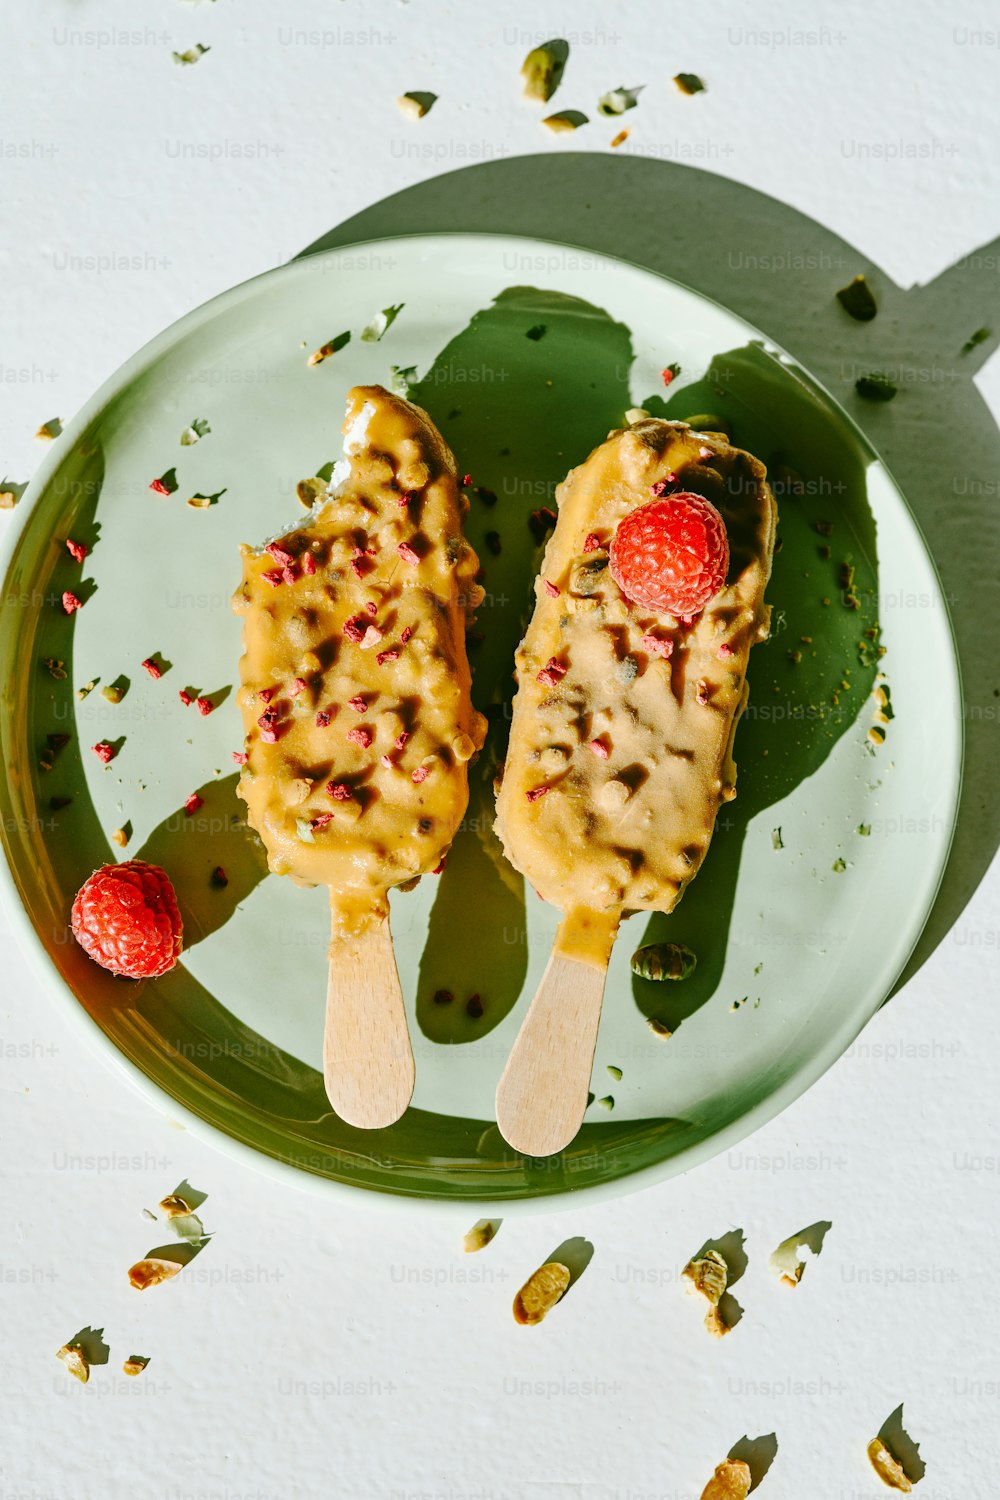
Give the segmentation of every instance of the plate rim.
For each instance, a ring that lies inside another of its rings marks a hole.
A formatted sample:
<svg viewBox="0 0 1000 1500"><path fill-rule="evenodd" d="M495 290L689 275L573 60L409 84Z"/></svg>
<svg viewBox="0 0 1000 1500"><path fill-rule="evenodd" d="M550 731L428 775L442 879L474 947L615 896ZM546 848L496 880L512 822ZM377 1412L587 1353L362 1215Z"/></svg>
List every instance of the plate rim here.
<svg viewBox="0 0 1000 1500"><path fill-rule="evenodd" d="M14 875L12 853L0 828L0 892L15 939L43 990L68 1018L77 1036L165 1118L183 1125L215 1148L255 1170L318 1196L366 1203L383 1211L415 1210L452 1216L557 1213L651 1188L709 1161L757 1132L807 1092L840 1059L888 999L918 943L942 885L955 837L964 776L966 730L961 711L943 715L950 732L944 749L952 769L946 836L937 845L930 881L925 874L919 919L897 965L869 991L870 1001L857 1013L848 1013L822 1049L752 1107L671 1156L583 1187L525 1197L493 1199L406 1193L340 1180L285 1160L241 1140L179 1101L121 1052L71 992L34 927ZM76 412L28 482L14 518L0 544L0 593L6 594L12 564L39 497L86 427L144 370L183 337L211 318L215 309L236 307L263 282L306 275L316 263L382 246L417 243L431 250L460 240L472 247L485 242L590 255L618 270L650 277L716 309L789 362L789 372L831 407L878 462L889 480L893 502L915 535L941 597L951 669L948 710L962 707L962 668L952 619L934 556L903 489L876 446L838 399L780 343L723 303L684 282L641 263L570 242L531 236L459 229L377 236L302 253L213 295L159 331L113 371Z"/></svg>

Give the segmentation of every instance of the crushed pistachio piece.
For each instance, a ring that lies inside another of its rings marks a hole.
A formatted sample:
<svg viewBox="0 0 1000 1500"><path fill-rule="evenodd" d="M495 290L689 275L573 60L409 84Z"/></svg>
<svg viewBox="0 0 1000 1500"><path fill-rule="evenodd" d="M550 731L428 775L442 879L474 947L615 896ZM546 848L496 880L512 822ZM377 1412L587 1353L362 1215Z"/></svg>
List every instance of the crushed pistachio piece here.
<svg viewBox="0 0 1000 1500"><path fill-rule="evenodd" d="M597 1099L597 1106L608 1112L612 1112L615 1105L615 1101L613 1095L608 1095Z"/></svg>
<svg viewBox="0 0 1000 1500"><path fill-rule="evenodd" d="M81 1347L77 1344L67 1344L56 1351L56 1357L63 1362L68 1372L82 1383L88 1383L90 1367L87 1359Z"/></svg>
<svg viewBox="0 0 1000 1500"><path fill-rule="evenodd" d="M714 1475L702 1493L701 1500L745 1500L749 1494L752 1481L751 1469L745 1462L738 1460L728 1460L716 1468Z"/></svg>
<svg viewBox="0 0 1000 1500"><path fill-rule="evenodd" d="M774 850L781 850L785 847L783 842L781 826L773 829L771 833L772 846Z"/></svg>
<svg viewBox="0 0 1000 1500"><path fill-rule="evenodd" d="M697 74L682 72L674 76L673 81L682 93L689 97L706 90L706 86Z"/></svg>
<svg viewBox="0 0 1000 1500"><path fill-rule="evenodd" d="M855 389L863 399L884 403L892 400L898 394L898 387L889 377L882 373L876 372L871 372L857 378L855 382Z"/></svg>
<svg viewBox="0 0 1000 1500"><path fill-rule="evenodd" d="M569 53L568 43L561 39L552 39L531 50L525 58L520 70L524 83L524 97L546 104L553 95L561 81Z"/></svg>
<svg viewBox="0 0 1000 1500"><path fill-rule="evenodd" d="M533 1326L539 1324L562 1297L567 1289L571 1279L569 1269L559 1262L548 1262L536 1270L516 1295L513 1304L513 1315L516 1322L525 1326Z"/></svg>
<svg viewBox="0 0 1000 1500"><path fill-rule="evenodd" d="M186 49L182 52L172 51L172 57L176 64L190 66L198 62L201 57L211 48L197 42L193 47Z"/></svg>
<svg viewBox="0 0 1000 1500"><path fill-rule="evenodd" d="M887 1486L904 1493L911 1493L913 1486L902 1467L880 1438L871 1439L867 1447L867 1455L875 1471Z"/></svg>
<svg viewBox="0 0 1000 1500"><path fill-rule="evenodd" d="M697 958L694 952L684 944L666 942L645 945L636 950L631 957L630 964L632 972L641 978L656 982L667 980L679 981L688 978L697 965Z"/></svg>
<svg viewBox="0 0 1000 1500"><path fill-rule="evenodd" d="M43 663L50 675L56 680L65 680L67 676L65 662L60 659L51 657L47 657L43 659Z"/></svg>
<svg viewBox="0 0 1000 1500"><path fill-rule="evenodd" d="M621 1068L615 1065L607 1065L606 1070L611 1077L617 1081L621 1080L622 1076L623 1076Z"/></svg>
<svg viewBox="0 0 1000 1500"><path fill-rule="evenodd" d="M535 342L540 341L545 335L547 328L545 324L536 324L526 330L526 337Z"/></svg>
<svg viewBox="0 0 1000 1500"><path fill-rule="evenodd" d="M838 857L831 866L832 871L838 873L842 873L846 871L847 867L845 860L841 857Z"/></svg>
<svg viewBox="0 0 1000 1500"><path fill-rule="evenodd" d="M418 378L416 366L403 367L393 364L390 368L390 387L392 392L405 398L409 395L411 387L417 383Z"/></svg>
<svg viewBox="0 0 1000 1500"><path fill-rule="evenodd" d="M181 434L179 443L183 446L190 446L195 444L204 436L210 433L211 429L207 420L196 418Z"/></svg>
<svg viewBox="0 0 1000 1500"><path fill-rule="evenodd" d="M647 1017L647 1025L654 1035L662 1039L667 1039L671 1037L673 1033L671 1029L663 1022L655 1017Z"/></svg>
<svg viewBox="0 0 1000 1500"><path fill-rule="evenodd" d="M588 117L580 111L572 110L565 110L543 118L541 123L554 133L569 133L588 123Z"/></svg>
<svg viewBox="0 0 1000 1500"><path fill-rule="evenodd" d="M486 1247L495 1236L502 1220L480 1219L471 1229L467 1231L463 1239L463 1249L465 1253L475 1253Z"/></svg>
<svg viewBox="0 0 1000 1500"><path fill-rule="evenodd" d="M638 101L638 97L644 86L640 85L630 89L620 86L602 95L598 102L598 112L605 117L618 116L635 107Z"/></svg>
<svg viewBox="0 0 1000 1500"><path fill-rule="evenodd" d="M987 327L981 327L974 332L962 347L960 353L964 356L969 354L982 343L988 340L992 335L992 331Z"/></svg>
<svg viewBox="0 0 1000 1500"><path fill-rule="evenodd" d="M869 837L871 833L871 824L860 823L855 832L862 837Z"/></svg>
<svg viewBox="0 0 1000 1500"><path fill-rule="evenodd" d="M794 1287L801 1281L807 1263L800 1253L803 1247L803 1242L800 1235L796 1234L783 1241L770 1255L768 1263L770 1271L779 1278L782 1283Z"/></svg>
<svg viewBox="0 0 1000 1500"><path fill-rule="evenodd" d="M863 274L859 274L845 287L836 292L837 299L848 314L857 321L870 321L876 316L877 306L874 296Z"/></svg>
<svg viewBox="0 0 1000 1500"><path fill-rule="evenodd" d="M419 91L412 91L403 94L397 98L397 106L406 117L413 120L419 120L427 115L439 97L434 93Z"/></svg>
<svg viewBox="0 0 1000 1500"><path fill-rule="evenodd" d="M82 701L97 685L99 678L92 678L74 693L77 700Z"/></svg>
<svg viewBox="0 0 1000 1500"><path fill-rule="evenodd" d="M377 342L381 340L385 333L403 309L406 304L398 304L382 309L362 331L359 338L365 342Z"/></svg>
<svg viewBox="0 0 1000 1500"><path fill-rule="evenodd" d="M320 364L343 348L350 342L351 335L348 330L337 335L332 339L315 350L308 356L307 363L310 367Z"/></svg>
<svg viewBox="0 0 1000 1500"><path fill-rule="evenodd" d="M149 1357L132 1354L123 1362L123 1373L129 1376L134 1377L140 1375L148 1365L150 1361Z"/></svg>
<svg viewBox="0 0 1000 1500"><path fill-rule="evenodd" d="M104 685L101 689L101 695L111 704L116 705L120 703L125 695L125 690L120 683L116 682Z"/></svg>

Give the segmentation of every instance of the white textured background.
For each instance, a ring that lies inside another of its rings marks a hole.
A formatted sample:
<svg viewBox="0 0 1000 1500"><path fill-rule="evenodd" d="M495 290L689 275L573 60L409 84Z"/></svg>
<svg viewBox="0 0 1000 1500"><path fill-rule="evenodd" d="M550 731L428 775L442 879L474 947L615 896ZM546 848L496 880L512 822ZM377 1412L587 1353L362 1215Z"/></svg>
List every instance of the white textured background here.
<svg viewBox="0 0 1000 1500"><path fill-rule="evenodd" d="M898 1404L927 1465L924 1500L994 1500L1000 1392L994 1259L1000 1167L995 1076L1000 888L995 867L935 953L812 1092L746 1144L686 1178L603 1207L509 1220L484 1255L463 1258L453 1220L324 1201L274 1185L168 1124L83 1052L0 926L3 1085L0 1500L144 1495L169 1500L286 1500L299 1494L468 1500L696 1500L713 1467L741 1437L776 1433L778 1452L760 1490L770 1500L858 1500L879 1493L864 1445ZM446 0L217 0L194 7L178 0L11 0L0 15L4 81L0 106L0 478L25 481L40 455L31 434L43 419L68 416L141 343L196 303L277 262L388 193L467 163L541 151L602 151L617 126L597 120L571 140L550 138L520 98L516 71L526 48L554 34L571 40L571 62L556 105L588 111L608 87L646 83L627 150L718 172L766 192L839 234L902 288L929 282L998 233L997 94L1000 18L995 5L723 3L679 11L656 0L614 4ZM122 1274L150 1239L138 1213L184 1176L210 1194L203 1215L215 1241L174 1287L137 1298ZM742 1227L750 1266L735 1292L746 1314L732 1336L716 1345L677 1286L678 1269L703 1240ZM569 1235L593 1241L593 1262L542 1330L515 1328L508 1306L519 1281ZM823 1253L793 1293L768 1277L766 1255L787 1233L821 1218L833 1221ZM84 1389L65 1378L51 1352L86 1323L105 1327L113 1356ZM441 95L427 120L408 126L392 102L406 88ZM710 93L685 100L669 80L680 69L702 73ZM193 69L174 66L169 53L200 41L212 49ZM136 1382L113 1373L132 1349L153 1359ZM1000 410L995 361L976 380L985 399ZM967 696L982 705L998 683L968 678ZM996 474L981 503L996 508Z"/></svg>

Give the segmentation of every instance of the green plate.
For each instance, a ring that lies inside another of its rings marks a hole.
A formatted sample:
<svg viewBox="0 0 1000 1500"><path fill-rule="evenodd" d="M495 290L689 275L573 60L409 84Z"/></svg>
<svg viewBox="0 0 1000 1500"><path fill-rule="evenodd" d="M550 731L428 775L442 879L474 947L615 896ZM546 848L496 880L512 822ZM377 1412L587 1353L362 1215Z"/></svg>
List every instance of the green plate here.
<svg viewBox="0 0 1000 1500"><path fill-rule="evenodd" d="M838 1057L889 992L921 929L945 865L961 781L960 685L949 623L932 562L891 476L836 402L758 332L693 292L622 262L542 242L459 234L378 241L311 256L237 287L184 318L141 351L91 400L54 445L23 500L5 564L0 743L8 771L1 830L24 936L50 986L108 1060L170 1114L293 1181L478 1207L618 1191L681 1171L736 1142L798 1095ZM771 640L751 653L749 708L738 733L739 796L722 818L703 871L673 916L638 916L624 924L611 965L588 1117L576 1141L556 1158L529 1160L507 1148L493 1121L494 1088L547 955L557 918L504 862L492 833L492 771L505 746L513 652L528 613L536 557L530 515L633 405L678 418L712 411L772 467L781 512ZM234 697L241 628L229 608L241 540L260 541L300 515L293 486L338 456L345 391L354 383L385 382L401 367L467 470L497 501L474 500L468 529L489 573L473 653L477 705L491 717L487 750L474 769L469 813L443 875L393 899L393 930L418 1064L413 1107L393 1128L369 1135L346 1126L330 1113L319 1072L327 937L326 896L267 875L260 849L242 825L231 752L243 739ZM162 862L178 887L187 938L182 965L157 982L118 982L90 962L67 934L71 897L94 866L124 856ZM688 981L658 985L633 978L628 957L642 941L685 941L700 960ZM378 343L359 338L376 311L402 302L403 311ZM307 367L306 352L349 329L352 341L321 366ZM212 428L195 446L180 446L180 433L198 418ZM70 535L92 548L81 569L61 544ZM179 701L181 688L212 698L209 716ZM139 665L156 651L170 666L156 682ZM178 490L166 498L149 482L175 468ZM71 618L59 606L68 587L87 601ZM104 738L119 747L108 767L89 748ZM48 734L71 736L44 771ZM99 689L114 681L127 688L115 705ZM62 659L67 677L54 680L43 659ZM205 805L191 817L182 805L197 790ZM125 825L132 835L124 853L110 836ZM203 509L184 503L196 493L217 498ZM219 864L230 878L222 890L210 878Z"/></svg>

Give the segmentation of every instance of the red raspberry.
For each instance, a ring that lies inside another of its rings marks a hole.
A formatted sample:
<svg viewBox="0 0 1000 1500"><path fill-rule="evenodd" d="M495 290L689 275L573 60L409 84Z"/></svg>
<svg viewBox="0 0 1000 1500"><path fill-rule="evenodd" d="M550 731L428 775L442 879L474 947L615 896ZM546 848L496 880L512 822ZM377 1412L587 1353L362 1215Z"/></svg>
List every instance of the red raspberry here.
<svg viewBox="0 0 1000 1500"><path fill-rule="evenodd" d="M84 882L73 903L71 921L73 935L90 957L116 975L137 979L162 975L173 968L182 949L182 923L172 883L161 867L139 860L102 866Z"/></svg>
<svg viewBox="0 0 1000 1500"><path fill-rule="evenodd" d="M699 613L724 585L729 563L728 539L722 517L711 503L695 493L681 491L640 507L628 514L618 525L609 550L610 572L627 598L651 611L685 617Z"/></svg>

